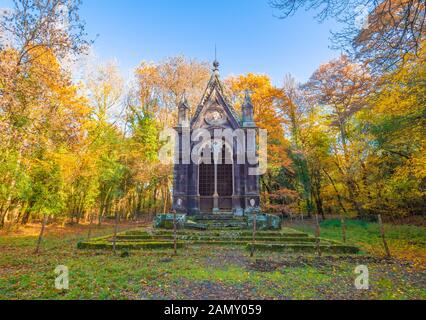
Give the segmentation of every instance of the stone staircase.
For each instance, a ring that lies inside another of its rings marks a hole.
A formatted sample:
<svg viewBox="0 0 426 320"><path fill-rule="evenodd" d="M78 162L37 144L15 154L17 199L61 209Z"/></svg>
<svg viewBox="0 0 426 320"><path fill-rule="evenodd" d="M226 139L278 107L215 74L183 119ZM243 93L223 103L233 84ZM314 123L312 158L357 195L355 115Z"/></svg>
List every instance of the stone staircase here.
<svg viewBox="0 0 426 320"><path fill-rule="evenodd" d="M315 253L318 248L315 238L307 234L288 228L284 228L280 231L261 231L257 232L255 245L252 241L252 231L248 230L236 230L224 228L218 230L197 231L184 229L185 230L178 230L177 237L177 245L181 248L187 246L242 246L249 250L254 246L255 250L264 251L277 251L291 253ZM137 249L171 249L174 245L174 235L172 230L146 229L139 229L128 231L118 234L116 238L116 248L124 250ZM325 239L320 239L319 247L322 253L335 254L355 254L360 250L356 247ZM113 237L109 236L90 240L86 242L80 242L78 246L81 249L111 249L113 245ZM237 218L227 219L225 217L210 219L204 215L200 220L210 222L214 225L221 223L230 226L229 222Z"/></svg>
<svg viewBox="0 0 426 320"><path fill-rule="evenodd" d="M189 217L181 229L177 230L177 246L180 248L188 246L234 246L243 247L249 250L268 251L275 251L291 253L304 253L315 254L319 248L322 253L337 254L355 254L359 251L357 247L322 238L317 242L316 238L308 234L287 228L279 230L265 230L258 229L254 244L252 231L249 226L250 220L245 217L238 217L229 212L222 212L218 214L202 214ZM78 248L83 249L112 249L114 242L116 248L124 250L137 249L170 249L174 247L174 230L157 228L144 228L119 233L115 239L111 236L103 237L79 243Z"/></svg>
<svg viewBox="0 0 426 320"><path fill-rule="evenodd" d="M235 216L230 212L222 212L217 214L202 214L190 217L188 218L196 223L196 224L204 226L209 230L222 229L247 229L247 219L244 217L239 217Z"/></svg>

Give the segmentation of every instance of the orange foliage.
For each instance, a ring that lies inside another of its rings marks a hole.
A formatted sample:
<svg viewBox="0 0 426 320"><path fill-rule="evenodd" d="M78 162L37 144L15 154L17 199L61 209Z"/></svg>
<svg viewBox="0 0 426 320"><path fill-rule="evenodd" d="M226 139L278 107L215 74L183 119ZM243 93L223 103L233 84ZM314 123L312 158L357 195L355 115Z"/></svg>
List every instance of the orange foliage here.
<svg viewBox="0 0 426 320"><path fill-rule="evenodd" d="M239 110L243 100L245 90L250 90L252 94L252 100L254 108L254 115L257 126L268 131L268 167L274 168L285 167L289 166L291 162L287 155L288 142L285 138L283 124L285 120L279 113L277 106L281 104L285 97L284 92L280 89L273 86L269 77L265 75L258 75L250 73L226 80L233 94L238 100L236 107Z"/></svg>

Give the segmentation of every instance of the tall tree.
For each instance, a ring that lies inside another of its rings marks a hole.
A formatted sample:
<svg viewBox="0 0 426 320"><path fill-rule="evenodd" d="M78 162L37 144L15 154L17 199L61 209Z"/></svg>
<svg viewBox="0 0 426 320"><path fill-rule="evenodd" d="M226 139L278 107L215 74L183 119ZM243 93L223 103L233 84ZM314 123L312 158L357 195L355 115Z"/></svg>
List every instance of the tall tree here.
<svg viewBox="0 0 426 320"><path fill-rule="evenodd" d="M308 110L307 105L304 101L304 96L294 78L290 75L286 75L282 89L284 94L283 98L283 102L280 106L280 110L285 120L284 125L287 130L291 142L290 151L290 156L294 170L296 182L296 188L300 196L300 211L306 212L310 217L314 208L313 200L314 190L313 180L309 172L307 157L307 151L305 147L305 129L307 122ZM317 207L318 210L322 212L322 207Z"/></svg>
<svg viewBox="0 0 426 320"><path fill-rule="evenodd" d="M17 57L16 62L18 66L28 63L37 58L45 53L50 53L54 55L58 58L64 58L71 54L79 54L85 51L91 43L86 39L85 26L84 22L80 19L78 11L81 4L81 0L13 0L13 7L9 10L5 10L0 17L0 33L3 43L0 43L0 49L14 48L17 52ZM32 53L37 49L37 54Z"/></svg>
<svg viewBox="0 0 426 320"><path fill-rule="evenodd" d="M70 84L69 79L61 70L58 58L84 51L88 44L84 32L84 25L77 15L80 1L48 0L15 0L11 9L2 13L0 17L0 106L1 110L0 125L3 130L1 167L11 170L3 178L1 189L7 193L0 207L0 227L4 222L6 215L14 209L21 207L25 217L29 216L27 207L30 182L28 167L34 146L54 144L58 141L68 143L80 136L75 132L81 122L74 122L74 116L84 113L85 107L80 110L75 106L82 104L75 88ZM56 130L63 125L62 130Z"/></svg>
<svg viewBox="0 0 426 320"><path fill-rule="evenodd" d="M27 211L31 209L30 190L28 173L35 161L44 159L46 153L55 155L59 152L70 151L83 140L85 123L90 112L85 99L79 95L77 87L71 84L69 77L61 68L53 53L47 53L43 48L43 55L38 55L37 49L32 52L37 58L32 59L26 73L12 81L3 78L2 85L8 92L0 98L7 101L2 106L1 126L5 128L2 146L3 153L0 162L5 164L5 168L14 168L2 177L2 183L9 185L7 198L1 205L0 222L3 223L6 214L14 209L27 207Z"/></svg>
<svg viewBox="0 0 426 320"><path fill-rule="evenodd" d="M419 54L420 58L403 64L397 71L384 76L380 90L369 96L370 108L364 109L358 116L357 136L360 141L365 159L361 172L368 192L368 208L378 214L400 216L404 216L412 214L421 214L425 209L425 189L426 173L424 169L425 157L425 141L424 136L425 119L424 114L426 79L425 52L423 48Z"/></svg>
<svg viewBox="0 0 426 320"><path fill-rule="evenodd" d="M292 15L301 8L317 10L317 18L321 21L330 18L334 18L344 25L343 30L334 33L335 44L339 49L344 47L358 59L374 67L373 70L381 71L395 69L399 63L403 62L409 57L413 58L418 54L426 34L426 5L424 1L418 0L343 0L339 1L325 0L272 0L271 5L280 11L282 19Z"/></svg>
<svg viewBox="0 0 426 320"><path fill-rule="evenodd" d="M333 147L334 149L334 161L336 166L340 172L343 180L347 188L348 197L354 208L360 216L365 216L365 212L359 198L360 188L355 178L354 173L358 164L355 159L359 159L356 155L356 150L352 136L352 131L351 120L354 114L365 106L365 98L368 91L370 80L369 74L359 65L352 63L345 55L319 67L306 85L306 88L310 93L315 101L323 108L323 112L328 115L330 127L330 134L336 135L336 142Z"/></svg>
<svg viewBox="0 0 426 320"><path fill-rule="evenodd" d="M140 102L145 111L156 115L163 127L168 126L173 126L176 121L177 108L184 93L187 97L192 113L196 109L210 77L210 72L207 63L200 62L196 60L189 60L182 56L167 59L157 64L142 62L136 72L138 81Z"/></svg>

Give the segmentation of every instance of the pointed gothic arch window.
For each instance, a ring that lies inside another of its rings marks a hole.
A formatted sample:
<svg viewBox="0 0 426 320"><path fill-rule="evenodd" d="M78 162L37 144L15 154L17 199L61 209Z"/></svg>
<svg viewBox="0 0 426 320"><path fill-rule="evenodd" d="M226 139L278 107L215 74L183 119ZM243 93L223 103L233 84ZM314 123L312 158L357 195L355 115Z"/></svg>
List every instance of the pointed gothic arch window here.
<svg viewBox="0 0 426 320"><path fill-rule="evenodd" d="M216 165L217 167L217 192L219 196L229 197L233 195L233 162L232 149L223 142L222 143L221 158ZM199 173L199 192L200 196L213 196L215 191L215 172L214 155L212 149L208 145L201 151L203 160L200 164Z"/></svg>

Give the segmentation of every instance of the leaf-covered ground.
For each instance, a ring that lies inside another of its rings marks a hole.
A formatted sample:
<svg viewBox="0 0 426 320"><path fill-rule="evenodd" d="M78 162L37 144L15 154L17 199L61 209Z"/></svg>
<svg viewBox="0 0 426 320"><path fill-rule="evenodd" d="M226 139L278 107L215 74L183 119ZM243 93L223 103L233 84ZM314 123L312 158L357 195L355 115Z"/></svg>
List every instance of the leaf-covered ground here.
<svg viewBox="0 0 426 320"><path fill-rule="evenodd" d="M0 299L426 299L426 274L422 260L398 258L387 260L382 258L380 243L375 237L375 225L349 225L348 234L352 242L363 244L364 254L348 257L327 256L323 257L292 255L277 253L257 253L252 260L243 248L211 247L204 246L182 249L176 257L172 257L170 250L132 252L127 256L105 251L88 251L75 249L77 241L85 237L87 231L84 227L61 229L49 229L42 254L33 255L36 235L0 235ZM403 227L404 233L398 227L386 226L390 235L391 248L395 250L398 241L391 237L393 233L399 235L402 247L410 243L410 249L424 254L425 229L420 227ZM69 291L58 291L54 288L55 268L59 265L66 265L70 270ZM370 290L357 290L354 285L357 275L353 271L360 264L368 266L370 274ZM323 235L330 238L340 238L338 225L330 223L322 225ZM107 227L96 231L97 235L110 233L111 229ZM309 226L297 226L298 229L311 230ZM367 253L369 247L376 247L373 251Z"/></svg>

